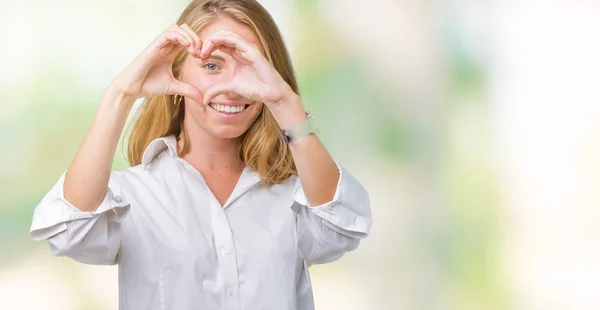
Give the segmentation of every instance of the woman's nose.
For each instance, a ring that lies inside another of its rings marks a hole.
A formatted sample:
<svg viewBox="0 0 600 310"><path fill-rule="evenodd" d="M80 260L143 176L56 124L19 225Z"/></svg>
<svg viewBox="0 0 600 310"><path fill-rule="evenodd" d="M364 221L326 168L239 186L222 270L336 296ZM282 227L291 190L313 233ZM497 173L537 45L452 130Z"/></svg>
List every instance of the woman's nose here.
<svg viewBox="0 0 600 310"><path fill-rule="evenodd" d="M238 68L237 69L237 64L233 59L229 58L227 58L227 70L224 71L219 77L220 83L230 83L232 80ZM229 100L233 101L241 98L241 96L235 92L230 92L223 94L226 96L227 100Z"/></svg>
<svg viewBox="0 0 600 310"><path fill-rule="evenodd" d="M235 92L231 91L233 92L228 92L224 94L227 100L233 101L237 100L241 98L241 96Z"/></svg>

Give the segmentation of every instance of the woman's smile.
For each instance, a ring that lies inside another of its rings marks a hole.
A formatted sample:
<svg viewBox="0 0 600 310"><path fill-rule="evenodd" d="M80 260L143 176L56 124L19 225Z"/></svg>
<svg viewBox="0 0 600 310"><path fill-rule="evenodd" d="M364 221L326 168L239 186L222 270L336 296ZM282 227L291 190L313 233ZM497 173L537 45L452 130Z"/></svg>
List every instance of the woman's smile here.
<svg viewBox="0 0 600 310"><path fill-rule="evenodd" d="M212 113L221 117L228 119L232 119L236 118L243 117L250 106L250 104L246 104L239 102L210 102L208 105Z"/></svg>

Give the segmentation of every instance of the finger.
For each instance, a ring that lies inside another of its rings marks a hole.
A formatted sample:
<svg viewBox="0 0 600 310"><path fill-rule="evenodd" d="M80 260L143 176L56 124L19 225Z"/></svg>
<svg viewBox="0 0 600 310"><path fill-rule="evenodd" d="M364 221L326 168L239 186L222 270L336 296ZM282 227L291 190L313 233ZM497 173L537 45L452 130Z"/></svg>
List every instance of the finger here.
<svg viewBox="0 0 600 310"><path fill-rule="evenodd" d="M246 52L249 47L247 43L240 38L233 34L228 32L220 31L206 39L202 47L201 54L200 52L202 58L208 57L218 46L223 46L236 49L242 52Z"/></svg>
<svg viewBox="0 0 600 310"><path fill-rule="evenodd" d="M186 24L184 24L180 27L193 37L196 45L194 46L196 50L195 53L198 57L202 46L202 42L198 35Z"/></svg>
<svg viewBox="0 0 600 310"><path fill-rule="evenodd" d="M248 65L253 63L254 62L246 57L242 56L240 52L236 52L236 48L223 45L220 45L216 47L215 46L214 50L219 50L223 52L231 57L237 62L239 63Z"/></svg>
<svg viewBox="0 0 600 310"><path fill-rule="evenodd" d="M191 44L185 36L178 32L174 31L168 31L163 34L162 41L159 45L161 47L171 43L177 43L183 47L187 47L191 45Z"/></svg>
<svg viewBox="0 0 600 310"><path fill-rule="evenodd" d="M233 84L231 83L224 83L220 84L217 84L207 89L204 93L203 104L206 105L213 99L217 96L221 94L232 93L236 93L235 88Z"/></svg>
<svg viewBox="0 0 600 310"><path fill-rule="evenodd" d="M196 42L195 42L193 37L186 31L184 30L180 27L177 27L171 30L181 34L186 37L186 38L191 44L187 48L188 53L192 54L192 55L196 54Z"/></svg>
<svg viewBox="0 0 600 310"><path fill-rule="evenodd" d="M198 88L190 84L184 83L180 81L175 81L172 85L171 89L166 93L172 95L179 94L177 95L182 95L195 101L202 104L204 95Z"/></svg>
<svg viewBox="0 0 600 310"><path fill-rule="evenodd" d="M236 34L229 31L219 31L208 38L203 44L202 49L200 53L201 58L206 58L213 52L216 47L221 46L232 47L239 51L241 55L248 60L252 60L253 53L257 52L256 48Z"/></svg>

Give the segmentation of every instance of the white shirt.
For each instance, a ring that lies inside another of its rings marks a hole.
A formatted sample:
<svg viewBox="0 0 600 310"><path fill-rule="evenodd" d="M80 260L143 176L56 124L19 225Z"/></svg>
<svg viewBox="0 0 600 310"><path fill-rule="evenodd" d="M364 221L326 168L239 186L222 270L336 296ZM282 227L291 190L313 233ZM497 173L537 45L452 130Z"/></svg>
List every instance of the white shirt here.
<svg viewBox="0 0 600 310"><path fill-rule="evenodd" d="M63 193L64 173L35 209L30 233L34 240L48 239L53 255L66 256L87 264L119 264L119 302L121 310L156 309L166 310L209 309L315 309L308 265L331 262L357 247L360 239L366 237L371 227L370 203L367 192L344 168L338 165L340 176L333 201L319 206L309 207L297 176L292 176L283 183L266 188L260 184L258 173L248 168L244 169L229 199L221 207L198 171L177 155L176 140L173 135L153 140L144 152L142 164L122 170L111 172L107 194L95 212L81 212L65 200Z"/></svg>

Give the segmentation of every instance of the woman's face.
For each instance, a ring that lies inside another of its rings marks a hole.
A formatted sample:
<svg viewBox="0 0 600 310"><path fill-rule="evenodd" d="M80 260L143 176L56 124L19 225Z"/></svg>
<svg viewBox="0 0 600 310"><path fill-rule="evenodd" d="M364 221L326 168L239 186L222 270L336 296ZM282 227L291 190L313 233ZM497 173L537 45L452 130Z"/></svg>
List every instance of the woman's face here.
<svg viewBox="0 0 600 310"><path fill-rule="evenodd" d="M220 138L236 138L246 132L255 121L263 108L263 103L254 102L235 93L217 95L208 105L185 98L186 122L194 122L185 126L193 125L211 135ZM188 55L184 60L179 76L180 81L196 86L202 93L214 85L230 81L238 66L237 62L224 52L216 48L209 58L204 60ZM219 18L207 26L198 35L203 42L216 32L223 29L228 30L235 33L248 42L257 45L264 55L264 51L258 37L250 27L228 18Z"/></svg>

